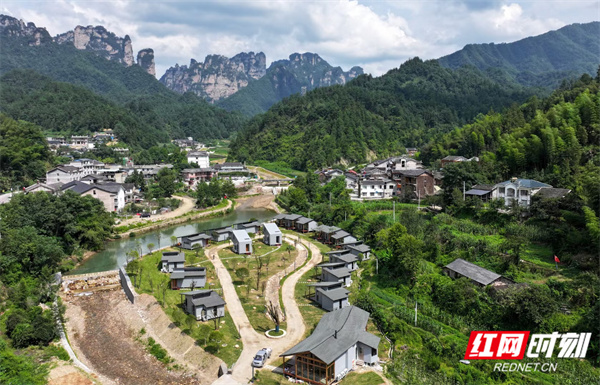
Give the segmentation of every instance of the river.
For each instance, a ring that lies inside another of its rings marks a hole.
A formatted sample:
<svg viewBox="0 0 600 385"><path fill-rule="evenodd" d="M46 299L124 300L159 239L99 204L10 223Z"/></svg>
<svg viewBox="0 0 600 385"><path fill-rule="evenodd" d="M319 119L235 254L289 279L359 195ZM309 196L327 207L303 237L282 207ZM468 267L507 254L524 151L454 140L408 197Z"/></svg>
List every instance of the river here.
<svg viewBox="0 0 600 385"><path fill-rule="evenodd" d="M117 269L120 266L124 264L127 258L126 253L135 248L138 240L142 247L143 253L148 253L147 245L151 243L155 245L155 249L159 247L158 235L160 232L160 245L163 247L171 243L171 236L177 236L177 237L200 232L210 229L228 226L235 223L244 222L254 218L260 221L264 221L272 218L276 214L272 211L261 208L239 208L230 213L222 216L199 220L192 223L175 225L154 231L145 233L133 238L125 238L110 242L106 242L104 250L97 253L87 259L79 266L71 271L69 274L78 274L91 273Z"/></svg>

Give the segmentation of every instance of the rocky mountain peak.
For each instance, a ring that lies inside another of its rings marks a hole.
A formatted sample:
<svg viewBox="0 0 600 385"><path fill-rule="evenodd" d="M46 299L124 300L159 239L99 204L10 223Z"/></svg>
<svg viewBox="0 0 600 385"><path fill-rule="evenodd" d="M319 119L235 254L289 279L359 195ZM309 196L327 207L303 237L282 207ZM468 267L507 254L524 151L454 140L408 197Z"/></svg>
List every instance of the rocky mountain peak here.
<svg viewBox="0 0 600 385"><path fill-rule="evenodd" d="M157 75L156 74L154 56L154 51L150 48L145 48L147 49L140 50L137 55L137 64L141 67L148 73L153 76Z"/></svg>
<svg viewBox="0 0 600 385"><path fill-rule="evenodd" d="M28 39L28 44L31 46L37 46L45 42L51 41L51 37L45 28L38 28L33 22L26 23L22 20L17 19L13 17L5 15L0 15L0 35L19 37L23 37Z"/></svg>
<svg viewBox="0 0 600 385"><path fill-rule="evenodd" d="M176 65L168 69L159 80L172 90L180 93L191 92L212 102L226 98L247 86L251 81L260 79L266 72L266 57L264 53L242 52L231 58L221 55L207 55L203 63L191 58L189 67Z"/></svg>
<svg viewBox="0 0 600 385"><path fill-rule="evenodd" d="M117 36L113 33L108 31L102 26L90 26L84 27L79 25L75 29L56 36L53 40L59 44L72 43L76 49L93 51L102 56L108 59L117 61L127 66L132 66L134 63L133 50L130 37L126 35L122 38Z"/></svg>

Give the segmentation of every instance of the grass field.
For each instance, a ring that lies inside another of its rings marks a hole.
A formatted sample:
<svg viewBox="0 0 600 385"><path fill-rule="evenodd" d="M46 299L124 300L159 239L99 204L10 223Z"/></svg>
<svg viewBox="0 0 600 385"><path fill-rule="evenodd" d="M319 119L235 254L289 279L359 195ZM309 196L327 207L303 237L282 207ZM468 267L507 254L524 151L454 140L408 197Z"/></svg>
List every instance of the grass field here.
<svg viewBox="0 0 600 385"><path fill-rule="evenodd" d="M182 307L182 298L181 293L186 290L169 290L169 274L159 272L159 265L163 251L157 251L140 259L141 273L131 279L137 281L140 286L135 289L139 293L146 293L154 296L161 305L169 318L187 334L193 337L208 352L220 358L229 365L233 364L239 356L242 350L242 342L230 316L226 308L226 315L216 323L219 330L215 331L215 323L211 321L205 322L196 321L194 317L185 313ZM186 259L186 265L197 264L207 268L207 280L206 289L214 289L221 295L220 285L213 266L207 259L201 249L197 257L195 251L185 251ZM168 249L173 252L177 249Z"/></svg>
<svg viewBox="0 0 600 385"><path fill-rule="evenodd" d="M268 279L290 265L297 255L297 250L287 250L287 243L280 247L268 246L259 240L253 240L253 246L254 256L242 256L234 253L228 248L221 250L218 255L232 277L239 298L251 324L257 332L262 333L275 327L274 323L266 316L266 303L264 292ZM259 257L263 264L259 277L257 268L258 263L255 257ZM249 275L243 278L238 274L241 269L247 269ZM279 326L284 329L287 323L283 322Z"/></svg>

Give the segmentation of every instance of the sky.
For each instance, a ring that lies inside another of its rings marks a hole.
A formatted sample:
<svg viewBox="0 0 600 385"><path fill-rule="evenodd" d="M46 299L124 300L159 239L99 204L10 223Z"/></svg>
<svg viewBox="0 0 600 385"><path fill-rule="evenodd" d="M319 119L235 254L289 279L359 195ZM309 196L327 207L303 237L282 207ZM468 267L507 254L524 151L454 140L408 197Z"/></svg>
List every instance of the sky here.
<svg viewBox="0 0 600 385"><path fill-rule="evenodd" d="M397 66L409 58L417 56L423 59L433 59L452 53L471 43L510 42L554 30L573 23L584 23L600 20L600 0L563 1L543 0L518 1L488 0L418 0L372 1L362 0L280 1L272 0L250 1L152 1L115 0L111 1L40 0L0 0L0 12L46 28L52 36L71 30L78 25L102 25L119 36L130 35L135 53L144 48L154 48L158 78L171 66L189 64L191 57L201 62L208 54L220 54L230 57L240 52L265 52L268 66L274 60L286 59L293 52L314 52L334 66L341 66L345 71L357 64L373 75L380 75Z"/></svg>

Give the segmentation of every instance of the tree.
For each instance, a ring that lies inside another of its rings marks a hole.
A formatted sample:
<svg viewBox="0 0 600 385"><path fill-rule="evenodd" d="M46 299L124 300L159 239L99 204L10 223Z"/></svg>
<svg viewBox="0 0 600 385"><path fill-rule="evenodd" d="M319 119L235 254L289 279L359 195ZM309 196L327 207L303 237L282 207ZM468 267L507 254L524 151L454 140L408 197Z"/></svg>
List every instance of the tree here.
<svg viewBox="0 0 600 385"><path fill-rule="evenodd" d="M291 253L294 249L294 247L290 244L286 244L285 251L287 251L288 255L288 258L291 258ZM284 259L285 261L285 256ZM282 255L284 255L283 253Z"/></svg>
<svg viewBox="0 0 600 385"><path fill-rule="evenodd" d="M195 258L194 262L195 264L199 257L199 254L202 248L202 244L198 243L197 243L193 245L192 248L194 252Z"/></svg>
<svg viewBox="0 0 600 385"><path fill-rule="evenodd" d="M170 237L172 246L176 246L177 244L177 236L174 235Z"/></svg>
<svg viewBox="0 0 600 385"><path fill-rule="evenodd" d="M159 250L161 247L161 242L162 234L159 230L156 234L158 246Z"/></svg>
<svg viewBox="0 0 600 385"><path fill-rule="evenodd" d="M249 272L247 268L243 268L243 267L235 270L235 273L238 278L243 282L245 282L246 278L249 276Z"/></svg>
<svg viewBox="0 0 600 385"><path fill-rule="evenodd" d="M263 261L259 256L255 255L254 256L254 257L256 264L257 275L256 282L257 283L256 288L257 292L259 290L260 280L260 276L263 265Z"/></svg>
<svg viewBox="0 0 600 385"><path fill-rule="evenodd" d="M194 315L190 314L186 316L186 324L188 328L189 332L189 334L192 334L194 326L198 325L197 324L197 321Z"/></svg>
<svg viewBox="0 0 600 385"><path fill-rule="evenodd" d="M148 251L149 249L149 254L152 254L154 250L155 246L154 243L150 243L147 245Z"/></svg>
<svg viewBox="0 0 600 385"><path fill-rule="evenodd" d="M272 301L269 301L269 302L266 307L267 313L271 319L272 319L275 324L275 332L279 333L279 329L282 318L281 311L279 307L279 305L273 305Z"/></svg>

